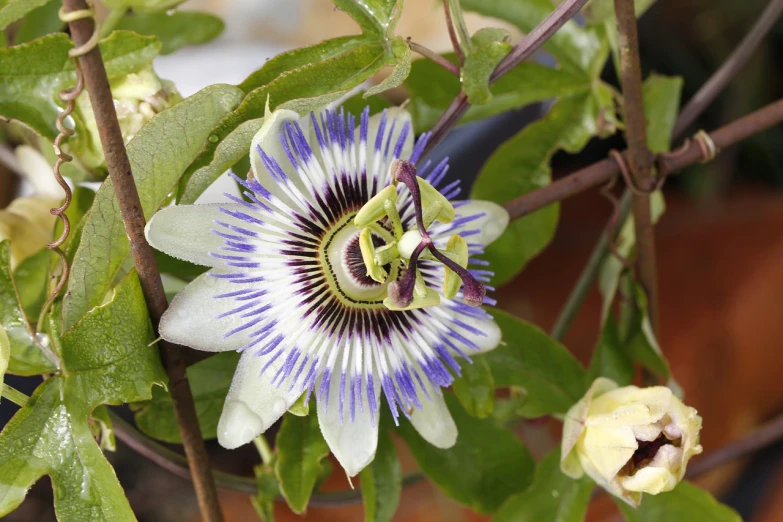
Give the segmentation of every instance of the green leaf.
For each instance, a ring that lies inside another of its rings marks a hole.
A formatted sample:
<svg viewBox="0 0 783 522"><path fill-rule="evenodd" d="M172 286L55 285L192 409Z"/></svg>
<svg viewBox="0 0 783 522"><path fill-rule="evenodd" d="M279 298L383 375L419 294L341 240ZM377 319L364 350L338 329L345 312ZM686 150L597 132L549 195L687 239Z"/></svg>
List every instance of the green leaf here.
<svg viewBox="0 0 783 522"><path fill-rule="evenodd" d="M402 4L396 0L336 0L337 7L355 18L364 31L362 35L331 39L312 46L283 53L266 62L263 67L249 76L239 87L247 94L238 108L225 118L215 130L214 137L188 171L184 178L186 186L180 188L180 194L188 197L181 201L193 201L216 175L240 160L249 149L253 134L249 130L257 125L247 121L263 119L268 101L270 109L286 108L303 114L340 97L365 81L385 66L394 66L394 71L385 81L368 91L369 96L399 85L410 71L410 49L403 39L392 35ZM199 171L199 178L191 185L190 178Z"/></svg>
<svg viewBox="0 0 783 522"><path fill-rule="evenodd" d="M0 50L0 115L6 118L18 120L52 142L58 134L55 121L61 110L57 101L57 92L76 83L76 75L67 52L74 46L67 34L59 33L46 36L25 44ZM137 71L150 63L160 50L160 42L155 37L148 37L125 31L117 31L99 44L109 78L113 78Z"/></svg>
<svg viewBox="0 0 783 522"><path fill-rule="evenodd" d="M391 433L388 429L380 429L378 444L374 460L360 472L361 490L365 515L365 522L388 522L392 520L398 506L402 490L402 469L396 453Z"/></svg>
<svg viewBox="0 0 783 522"><path fill-rule="evenodd" d="M568 477L560 471L560 450L555 450L544 457L537 467L533 484L525 491L509 498L492 519L495 522L583 522L594 484L589 478L575 480Z"/></svg>
<svg viewBox="0 0 783 522"><path fill-rule="evenodd" d="M633 364L633 360L627 350L619 332L615 319L610 314L604 322L597 346L594 350L588 373L589 383L600 377L607 377L621 386L630 385L633 379L635 370Z"/></svg>
<svg viewBox="0 0 783 522"><path fill-rule="evenodd" d="M230 385L239 360L239 354L235 352L222 352L201 361L187 368L187 375L194 401L200 428L205 440L215 439L217 435L217 426ZM143 432L153 438L170 443L182 443L171 396L168 391L155 387L150 401L140 405L135 417L136 426Z"/></svg>
<svg viewBox="0 0 783 522"><path fill-rule="evenodd" d="M150 398L152 384L164 384L166 378L156 350L147 346L152 332L138 277L133 271L118 287L111 302L93 309L76 325L61 336L62 373L47 380L39 386L26 406L18 411L0 435L0 516L6 515L21 503L28 489L43 475L50 475L55 492L55 509L59 520L131 521L135 518L113 470L92 437L88 421L91 412L102 403L116 405Z"/></svg>
<svg viewBox="0 0 783 522"><path fill-rule="evenodd" d="M28 320L36 321L41 311L42 306L47 298L47 286L49 269L55 258L53 252L45 248L35 254L23 260L14 270L13 277L17 290L20 303Z"/></svg>
<svg viewBox="0 0 783 522"><path fill-rule="evenodd" d="M45 4L52 0L3 0L0 4L0 30L4 29L6 26L24 16L31 11Z"/></svg>
<svg viewBox="0 0 783 522"><path fill-rule="evenodd" d="M373 34L379 37L390 37L402 12L402 0L333 0L337 8L348 13L362 28L365 34Z"/></svg>
<svg viewBox="0 0 783 522"><path fill-rule="evenodd" d="M679 112L680 98L683 82L682 77L672 77L652 74L645 81L643 85L643 97L647 122L647 140L650 151L656 153L669 152L673 129Z"/></svg>
<svg viewBox="0 0 783 522"><path fill-rule="evenodd" d="M396 64L392 73L377 85L370 88L364 93L363 98L367 98L374 95L381 93L401 85L410 73L411 67L411 51L409 45L400 39L396 39L391 42Z"/></svg>
<svg viewBox="0 0 783 522"><path fill-rule="evenodd" d="M616 502L628 522L663 522L686 521L733 522L742 522L741 517L732 509L716 501L711 494L688 482L681 482L674 490L656 495L644 495L641 505L636 510L622 502Z"/></svg>
<svg viewBox="0 0 783 522"><path fill-rule="evenodd" d="M630 308L630 312L627 321L628 325L626 329L626 343L627 349L632 358L663 379L671 379L670 367L656 339L649 316L647 298L643 289L638 283L631 281L629 276L626 276L630 287L629 292L633 298Z"/></svg>
<svg viewBox="0 0 783 522"><path fill-rule="evenodd" d="M4 326L0 323L0 391L2 390L4 380L4 376L8 366L11 355L11 351L10 342Z"/></svg>
<svg viewBox="0 0 783 522"><path fill-rule="evenodd" d="M495 384L490 366L484 356L478 356L460 361L461 375L452 383L452 388L457 398L468 413L476 418L485 418L492 414L494 408Z"/></svg>
<svg viewBox="0 0 783 522"><path fill-rule="evenodd" d="M224 23L220 18L208 13L193 11L174 11L176 12L134 13L123 17L115 28L128 30L145 35L150 35L158 37L162 44L160 53L166 55L186 46L206 43L218 37L224 31Z"/></svg>
<svg viewBox="0 0 783 522"><path fill-rule="evenodd" d="M180 184L180 188L183 192L178 204L191 204L221 175L244 157L248 155L252 139L261 127L263 123L263 117L243 122L218 144L210 163L199 168Z"/></svg>
<svg viewBox="0 0 783 522"><path fill-rule="evenodd" d="M563 25L544 45L544 49L551 53L563 68L595 79L600 73L607 56L607 47L600 37L599 28L582 28L572 20ZM552 0L461 0L464 9L507 21L517 27L524 33L529 33L555 9Z"/></svg>
<svg viewBox="0 0 783 522"><path fill-rule="evenodd" d="M525 489L533 481L534 463L528 451L512 432L500 426L493 419L477 419L467 414L453 395L446 393L445 398L459 432L456 444L448 449L436 448L423 439L408 421L401 422L398 430L405 440L421 470L429 479L449 496L481 513L490 513L496 511L508 497Z"/></svg>
<svg viewBox="0 0 783 522"><path fill-rule="evenodd" d="M565 412L584 395L587 388L584 369L568 350L537 327L502 311L490 310L502 333L502 345L484 355L492 372L497 387L511 386L523 388L528 393L519 413L527 417L534 417Z"/></svg>
<svg viewBox="0 0 783 522"><path fill-rule="evenodd" d="M46 357L36 342L33 330L27 321L14 284L10 267L10 241L0 241L0 323L3 327L10 342L11 356L8 368L9 373L20 375L36 375L53 371L55 367Z"/></svg>
<svg viewBox="0 0 783 522"><path fill-rule="evenodd" d="M533 62L523 62L514 68L490 87L491 100L481 106L471 106L459 123L464 123L480 120L508 110L520 108L528 104L556 97L564 96L587 90L590 86L584 77L561 69L555 69ZM404 83L411 97L410 109L417 132L423 132L429 129L460 91L461 87L460 79L428 59L418 59L413 61L410 74ZM454 53L448 53L443 56L453 63L457 63Z"/></svg>
<svg viewBox="0 0 783 522"><path fill-rule="evenodd" d="M227 85L213 85L161 112L145 125L129 144L127 149L145 217L149 218L169 196L182 174L208 141L216 124L240 102L242 94L238 88ZM63 320L66 328L72 325L91 308L102 302L116 276L129 254L129 244L111 180L107 180L97 192L92 209L85 219L81 240L72 266L67 293L63 300Z"/></svg>
<svg viewBox="0 0 783 522"><path fill-rule="evenodd" d="M281 492L287 501L290 508L296 513L304 513L315 485L323 466L321 462L329 453L329 448L322 435L315 415L300 417L292 415L285 415L279 432L276 441L278 456L275 468L275 472L279 482Z"/></svg>
<svg viewBox="0 0 783 522"><path fill-rule="evenodd" d="M185 0L103 0L103 3L109 8L113 10L121 10L129 8L137 12L156 12L169 10L175 7Z"/></svg>
<svg viewBox="0 0 783 522"><path fill-rule="evenodd" d="M489 87L489 79L497 64L511 51L512 47L509 42L509 36L506 31L490 28L485 28L478 31L472 38L474 45L473 51L465 57L465 62L460 70L462 87L471 105L483 105L489 103L493 97Z"/></svg>
<svg viewBox="0 0 783 522"><path fill-rule="evenodd" d="M502 204L522 195L549 184L551 180L550 160L555 152L561 148L569 152L578 152L599 130L596 125L600 108L595 96L589 91L559 99L545 117L529 125L498 148L489 159L480 172L471 192L471 199L487 200ZM512 221L502 236L486 248L486 255L495 273L492 282L496 286L512 280L533 257L537 255L552 239L558 222L559 205L553 204L520 219Z"/></svg>
<svg viewBox="0 0 783 522"><path fill-rule="evenodd" d="M48 0L44 4L27 13L17 26L13 39L13 44L17 45L28 42L35 39L50 33L58 32L63 29L64 24L59 18L59 9L62 3Z"/></svg>
<svg viewBox="0 0 783 522"><path fill-rule="evenodd" d="M280 491L277 479L274 473L273 466L266 464L253 467L256 480L257 492L250 500L257 514L262 522L274 522L274 507L275 499L280 495Z"/></svg>

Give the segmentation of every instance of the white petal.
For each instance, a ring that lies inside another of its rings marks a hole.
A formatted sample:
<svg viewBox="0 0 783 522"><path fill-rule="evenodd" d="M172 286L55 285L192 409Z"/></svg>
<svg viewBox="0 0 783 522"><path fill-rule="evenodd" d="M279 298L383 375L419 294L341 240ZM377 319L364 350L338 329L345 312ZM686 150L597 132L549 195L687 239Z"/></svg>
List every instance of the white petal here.
<svg viewBox="0 0 783 522"><path fill-rule="evenodd" d="M274 111L267 115L261 128L256 134L251 142L250 155L250 163L255 176L262 186L276 197L290 206L294 206L292 201L281 187L282 182L276 180L262 162L258 149L259 146L267 155L275 160L291 181L295 182L301 191L302 187L299 179L299 175L289 160L280 140L280 135L283 131L286 122L299 122L303 127L303 132L308 136L309 117L302 118L294 111L281 109ZM311 148L315 145L311 142Z"/></svg>
<svg viewBox="0 0 783 522"><path fill-rule="evenodd" d="M461 315L457 319L471 328L469 329L456 325L451 325L460 335L472 342L475 346L467 347L463 346L465 355L472 356L487 352L495 348L500 344L502 333L499 327L495 321L490 319L482 319ZM458 341L454 341L459 345L463 344Z"/></svg>
<svg viewBox="0 0 783 522"><path fill-rule="evenodd" d="M638 448L638 444L630 427L617 427L607 428L595 426L587 429L581 442L577 443L577 450L593 463L599 474L607 481L611 480L630 459Z"/></svg>
<svg viewBox="0 0 783 522"><path fill-rule="evenodd" d="M632 476L619 478L621 486L629 491L640 492L644 492L652 494L657 494L674 489L678 481L669 469L661 467L651 467L651 466L639 470Z"/></svg>
<svg viewBox="0 0 783 522"><path fill-rule="evenodd" d="M393 153L398 140L403 129L407 123L408 131L399 158L408 159L412 154L414 143L414 135L411 116L409 112L398 107L393 107L369 117L368 126L367 149L367 161L368 171L370 175L377 173L383 185L388 181L389 167L393 159L397 158ZM382 133L384 133L380 153L376 153L375 148L377 137L385 113L386 123ZM391 139L387 155L386 152L386 145L393 125L394 131L391 135ZM357 126L356 136L358 144L359 134L359 129Z"/></svg>
<svg viewBox="0 0 783 522"><path fill-rule="evenodd" d="M457 428L442 395L433 391L430 387L429 391L432 401L423 396L421 400L423 408L414 410L410 417L410 421L414 427L424 439L434 446L443 449L451 448L456 442L458 434Z"/></svg>
<svg viewBox="0 0 783 522"><path fill-rule="evenodd" d="M236 300L231 298L215 298L214 296L238 290L240 286L224 279L212 277L208 272L197 278L176 295L161 319L160 326L160 336L173 343L189 346L200 351L218 352L238 349L248 341L239 334L224 339L224 334L241 325L241 320L234 314L220 319L218 316L239 306Z"/></svg>
<svg viewBox="0 0 783 522"><path fill-rule="evenodd" d="M20 145L13 150L28 180L32 183L36 195L40 197L55 199L59 200L65 197L65 193L61 186L56 182L52 174L53 168L39 151L32 147L27 145Z"/></svg>
<svg viewBox="0 0 783 522"><path fill-rule="evenodd" d="M503 207L492 202L480 200L472 200L456 208L456 222L461 218L473 216L479 216L455 227L445 225L443 229L448 230L448 236L462 232L473 232L465 237L467 242L488 245L500 237L507 227L509 222L509 214Z"/></svg>
<svg viewBox="0 0 783 522"><path fill-rule="evenodd" d="M279 368L285 362L285 354L280 356L261 373L273 355L257 356L250 351L243 353L232 381L218 425L218 441L224 448L233 449L246 444L265 431L291 407L301 394L297 387L288 392L288 385L275 386L271 382Z"/></svg>
<svg viewBox="0 0 783 522"><path fill-rule="evenodd" d="M153 247L173 257L199 265L216 267L224 266L223 261L209 254L219 252L225 240L210 231L222 228L215 221L231 222L235 220L218 209L222 208L233 211L248 212L247 208L237 203L216 205L185 205L162 208L152 216L145 229L146 238Z"/></svg>
<svg viewBox="0 0 783 522"><path fill-rule="evenodd" d="M318 419L322 433L333 454L342 466L349 477L355 476L374 459L377 447L379 418L372 419L365 390L362 394L363 408L356 405L354 422L351 421L347 404L347 397L341 422L339 404L340 382L339 369L333 373L331 378L328 403L322 400L318 400ZM375 404L380 404L380 396L381 386L377 385L375 389ZM346 396L350 393L350 387L346 383ZM315 390L320 388L320 379L316 385Z"/></svg>

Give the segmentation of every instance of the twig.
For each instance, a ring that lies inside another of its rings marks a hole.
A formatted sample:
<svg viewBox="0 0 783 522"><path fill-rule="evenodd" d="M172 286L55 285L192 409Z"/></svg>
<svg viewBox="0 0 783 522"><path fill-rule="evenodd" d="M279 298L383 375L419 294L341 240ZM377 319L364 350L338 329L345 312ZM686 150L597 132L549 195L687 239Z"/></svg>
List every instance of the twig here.
<svg viewBox="0 0 783 522"><path fill-rule="evenodd" d="M454 26L449 4L448 0L443 0L444 11L448 32L454 51L458 58L460 64L464 64L465 57L463 52Z"/></svg>
<svg viewBox="0 0 783 522"><path fill-rule="evenodd" d="M620 74L623 91L623 101L628 151L626 155L636 186L629 185L634 190L632 210L634 218L636 241L636 267L638 281L648 296L650 318L654 332L658 331L658 309L655 243L649 193L653 191L657 183L652 174L652 158L647 147L646 126L642 86L642 78L634 0L614 0L618 32L620 60Z"/></svg>
<svg viewBox="0 0 783 522"><path fill-rule="evenodd" d="M497 66L490 79L490 83L493 83L517 65L531 56L562 27L565 23L575 16L588 0L566 0L559 4L551 14L516 44L512 50Z"/></svg>
<svg viewBox="0 0 783 522"><path fill-rule="evenodd" d="M134 261L151 318L156 330L161 316L168 306L153 251L144 237L145 219L117 118L104 64L99 49L95 48L80 59L106 160L107 167L115 190ZM185 371L183 348L160 341L161 350L169 378L169 387L181 433L183 444L194 479L194 484L203 520L209 522L219 522L223 520L195 410ZM88 42L93 34L94 22L90 17L69 22L71 33L76 46L81 46ZM85 0L62 0L66 13L88 9Z"/></svg>
<svg viewBox="0 0 783 522"><path fill-rule="evenodd" d="M783 0L772 0L748 34L731 54L727 60L698 91L680 114L674 128L673 137L676 141L681 138L684 132L699 116L727 85L732 78L745 64L772 27L783 9ZM564 337L573 319L598 275L602 264L608 254L607 243L603 234L592 252L587 264L558 317L552 331L553 337L560 340ZM630 201L630 190L626 189L622 201ZM625 219L619 221L620 226Z"/></svg>
<svg viewBox="0 0 783 522"><path fill-rule="evenodd" d="M523 217L550 204L564 200L579 193L607 182L621 171L614 159L604 159L556 181L542 188L518 197L504 205L512 220ZM718 129L709 135L718 148L724 149L755 134L759 133L783 122L783 98ZM686 148L676 154L661 154L656 161L659 170L659 176L667 176L702 160L702 149L692 140Z"/></svg>
<svg viewBox="0 0 783 522"><path fill-rule="evenodd" d="M746 64L764 38L774 26L783 12L783 0L771 0L759 17L750 31L717 71L711 77L689 101L680 114L674 130L675 137L679 136L687 130L707 107Z"/></svg>
<svg viewBox="0 0 783 522"><path fill-rule="evenodd" d="M551 331L551 337L556 340L562 341L588 293L589 293L596 279L605 260L610 253L609 240L610 234L613 239L630 213L632 200L630 192L626 192L622 197L616 219L616 228L609 232L603 231L581 274L570 294Z"/></svg>
<svg viewBox="0 0 783 522"><path fill-rule="evenodd" d="M490 79L490 85L496 81L517 65L534 54L548 39L580 10L587 0L564 0L554 11L535 28L517 42L512 50L496 68ZM460 92L434 125L431 130L432 134L428 142L425 152L433 149L457 123L469 106L466 95Z"/></svg>
<svg viewBox="0 0 783 522"><path fill-rule="evenodd" d="M451 73L459 77L460 73L459 67L439 54L424 46L414 42L408 37L407 42L412 51L416 52L445 69Z"/></svg>
<svg viewBox="0 0 783 522"><path fill-rule="evenodd" d="M186 459L181 455L148 438L110 409L109 413L116 437L136 452L169 472L184 479L191 480L191 476ZM362 503L361 489L357 489L335 492L314 492L309 503L309 507L337 507L347 505ZM257 484L253 478L238 475L215 470L211 471L218 489L253 495L257 493ZM424 476L419 473L410 473L403 478L403 486L411 486L424 481ZM284 501L281 496L277 501Z"/></svg>
<svg viewBox="0 0 783 522"><path fill-rule="evenodd" d="M697 457L689 466L686 472L686 478L694 478L729 462L748 455L773 444L783 439L783 414L759 426L751 433L712 452L701 457Z"/></svg>

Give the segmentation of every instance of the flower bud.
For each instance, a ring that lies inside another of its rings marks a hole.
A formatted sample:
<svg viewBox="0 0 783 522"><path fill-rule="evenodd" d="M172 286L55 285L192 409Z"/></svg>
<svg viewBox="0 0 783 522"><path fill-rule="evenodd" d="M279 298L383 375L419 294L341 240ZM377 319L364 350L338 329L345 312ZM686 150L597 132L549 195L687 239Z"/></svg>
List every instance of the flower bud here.
<svg viewBox="0 0 783 522"><path fill-rule="evenodd" d="M0 241L11 240L11 267L14 268L25 259L31 256L45 247L52 238L56 217L50 213L50 208L58 206L59 200L32 197L28 198L17 198L5 209L0 211Z"/></svg>
<svg viewBox="0 0 783 522"><path fill-rule="evenodd" d="M619 387L610 379L598 378L592 385L585 396L567 412L563 429L561 468L566 475L576 479L586 473L600 486L635 507L640 504L642 493L656 494L672 490L685 474L687 464L691 457L702 452L699 437L702 421L695 409L684 405L668 388L660 386L641 388L634 386Z"/></svg>
<svg viewBox="0 0 783 522"><path fill-rule="evenodd" d="M110 85L117 115L124 141L128 143L151 118L181 99L171 82L161 80L150 66L139 71L111 80ZM77 99L77 116L86 131L86 136L80 136L84 141L77 153L82 162L89 168L96 168L103 164L104 157L97 126L88 95L85 90Z"/></svg>

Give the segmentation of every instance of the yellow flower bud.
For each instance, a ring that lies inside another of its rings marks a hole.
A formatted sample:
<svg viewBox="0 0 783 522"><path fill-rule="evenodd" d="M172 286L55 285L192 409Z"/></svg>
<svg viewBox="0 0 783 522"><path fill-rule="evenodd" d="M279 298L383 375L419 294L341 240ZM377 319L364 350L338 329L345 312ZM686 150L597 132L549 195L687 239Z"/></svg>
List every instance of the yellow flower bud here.
<svg viewBox="0 0 783 522"><path fill-rule="evenodd" d="M619 387L610 379L598 378L592 385L585 396L567 412L563 429L561 468L566 475L576 479L586 473L600 486L634 507L639 505L643 493L655 494L672 490L685 474L687 464L691 457L703 452L698 440L702 422L695 409L684 405L668 388L660 386L641 388L634 386Z"/></svg>
<svg viewBox="0 0 783 522"><path fill-rule="evenodd" d="M15 267L24 260L45 247L52 240L53 230L56 219L50 212L50 208L59 206L59 200L43 198L17 198L4 210L0 210L0 240L11 240L11 268Z"/></svg>
<svg viewBox="0 0 783 522"><path fill-rule="evenodd" d="M139 132L142 126L158 113L172 105L181 99L172 83L159 78L152 68L149 66L136 72L111 80L110 84L116 112L124 140L127 144ZM104 156L93 111L86 90L77 99L76 104L77 110L75 114L81 121L87 134L79 137L85 141L83 149L79 151L79 158L88 168L95 168L104 163Z"/></svg>

